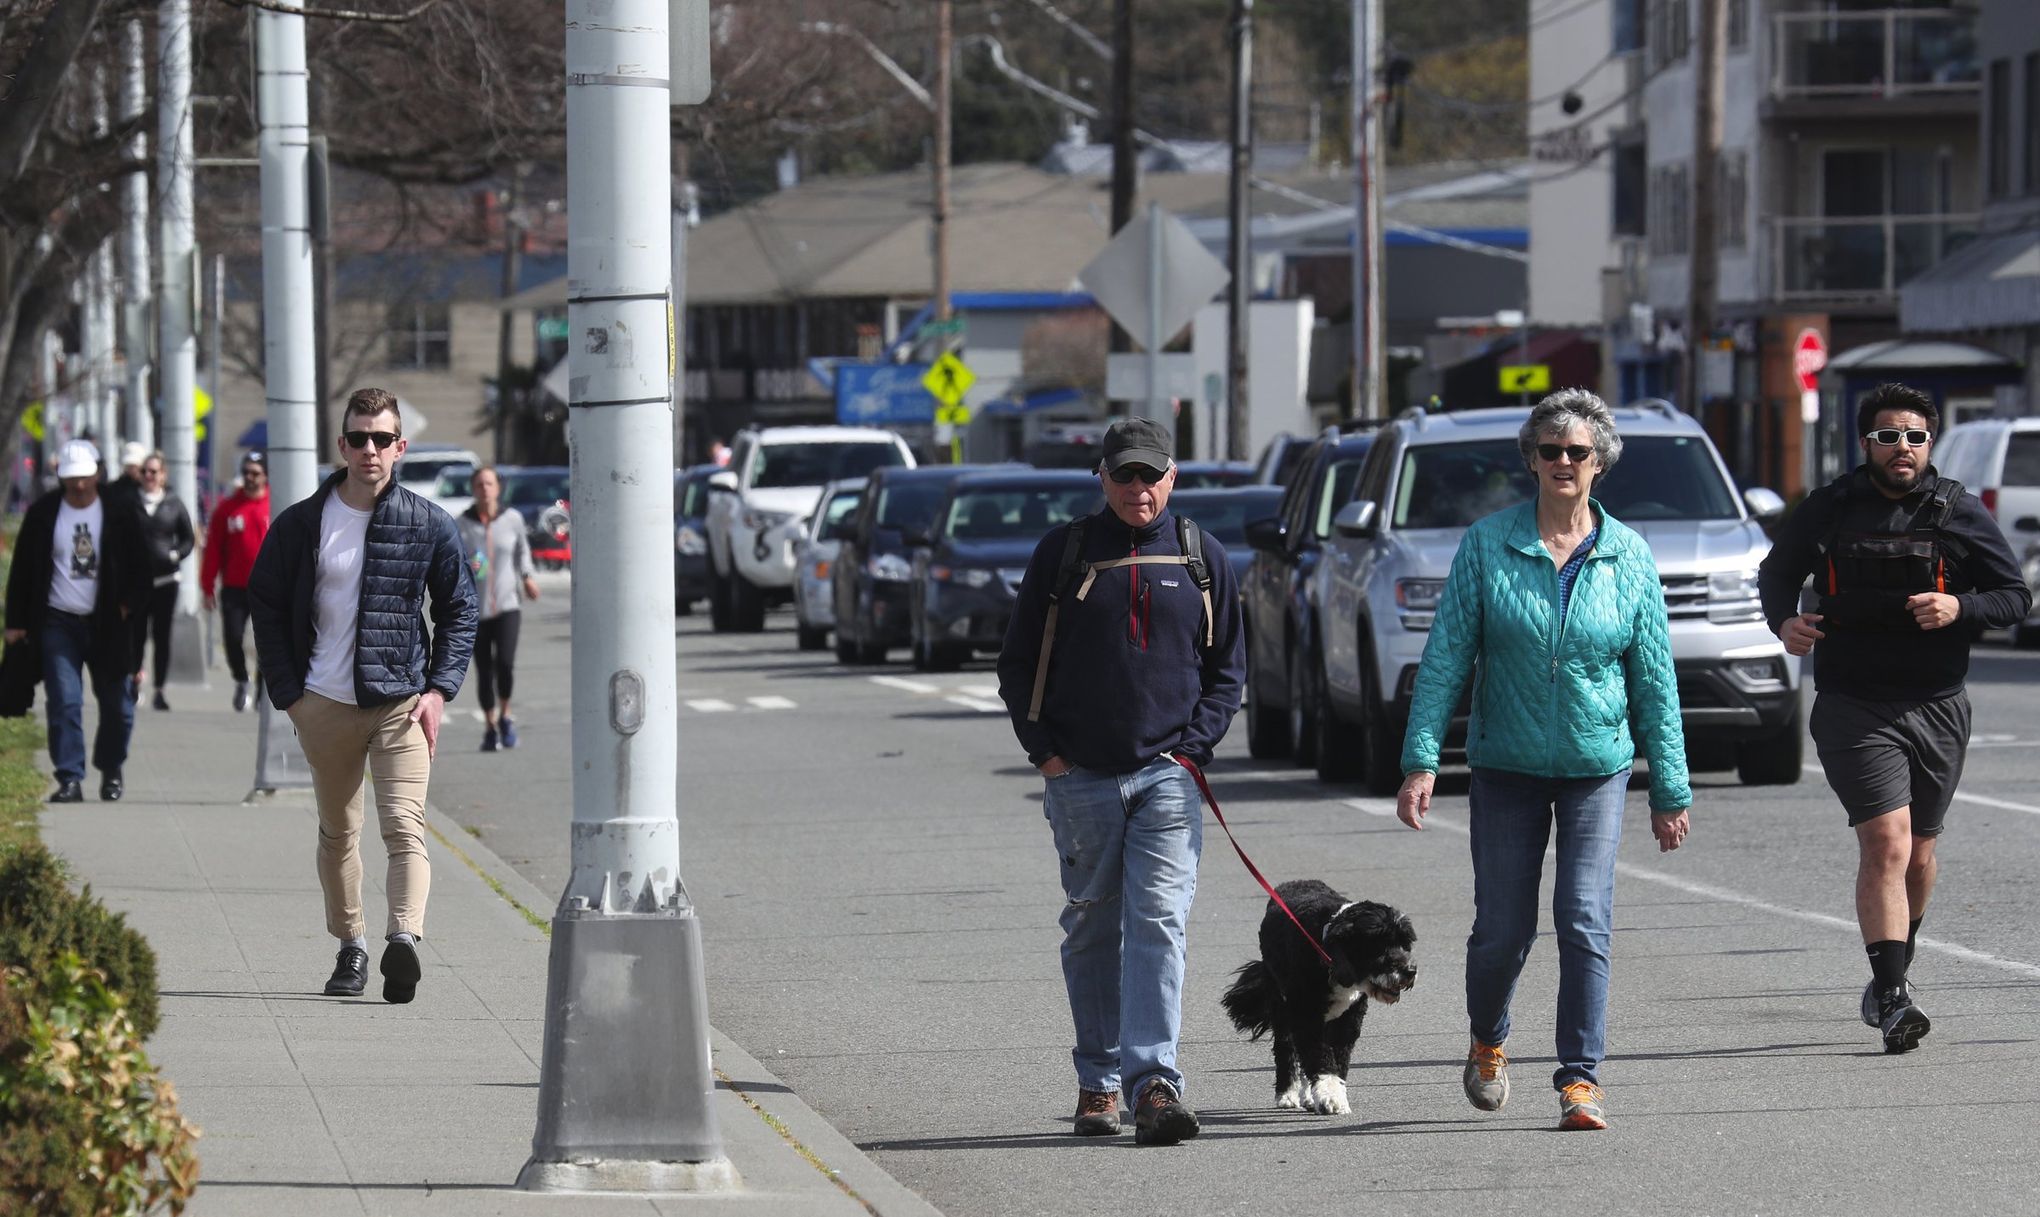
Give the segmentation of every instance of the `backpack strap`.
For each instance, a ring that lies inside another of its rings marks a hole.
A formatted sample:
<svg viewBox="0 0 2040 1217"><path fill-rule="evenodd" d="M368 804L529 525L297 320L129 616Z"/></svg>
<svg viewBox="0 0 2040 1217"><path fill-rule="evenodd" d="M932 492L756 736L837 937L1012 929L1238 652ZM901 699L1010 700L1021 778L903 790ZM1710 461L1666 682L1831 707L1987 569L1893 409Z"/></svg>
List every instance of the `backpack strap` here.
<svg viewBox="0 0 2040 1217"><path fill-rule="evenodd" d="M1935 487L1930 493L1923 514L1925 521L1923 526L1916 521L1916 531L1935 531L1937 543L1959 563L1969 556L1969 546L1958 538L1946 535L1946 527L1966 487L1956 479L1938 477Z"/></svg>
<svg viewBox="0 0 2040 1217"><path fill-rule="evenodd" d="M1211 595L1213 577L1203 555L1201 527L1188 517L1179 515L1177 519L1179 540L1179 547L1184 555L1189 572L1202 597L1205 623L1204 648L1208 651L1214 647L1215 618Z"/></svg>
<svg viewBox="0 0 2040 1217"><path fill-rule="evenodd" d="M1064 590L1087 568L1082 558L1086 519L1081 517L1070 522L1067 529L1065 546L1055 579L1049 590L1049 601L1027 718L1030 723L1039 721L1061 600ZM1090 576L1087 572L1077 598L1082 599L1089 586Z"/></svg>

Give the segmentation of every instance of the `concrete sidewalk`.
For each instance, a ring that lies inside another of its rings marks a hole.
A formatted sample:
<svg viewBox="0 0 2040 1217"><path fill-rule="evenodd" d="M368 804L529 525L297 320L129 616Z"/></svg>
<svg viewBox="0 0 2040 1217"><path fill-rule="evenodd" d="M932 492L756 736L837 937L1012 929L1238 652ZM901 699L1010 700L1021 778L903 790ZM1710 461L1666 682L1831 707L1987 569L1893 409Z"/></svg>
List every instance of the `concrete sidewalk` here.
<svg viewBox="0 0 2040 1217"><path fill-rule="evenodd" d="M378 999L384 856L372 820L362 837L372 948L370 987L362 999L321 997L337 945L325 934L314 864L315 816L308 790L242 804L254 770L255 715L232 715L223 694L172 690L173 713L139 709L124 801L45 808L42 838L102 900L148 937L158 955L163 1022L147 1047L202 1133L195 1217L225 1214L746 1213L781 1215L933 1214L935 1210L886 1174L731 1040L712 1035L718 1121L742 1188L722 1194L654 1197L531 1195L512 1188L535 1129L552 897L535 889L487 848L436 811L430 817L433 878L418 1000L398 1007ZM98 774L87 779L87 800L96 797Z"/></svg>

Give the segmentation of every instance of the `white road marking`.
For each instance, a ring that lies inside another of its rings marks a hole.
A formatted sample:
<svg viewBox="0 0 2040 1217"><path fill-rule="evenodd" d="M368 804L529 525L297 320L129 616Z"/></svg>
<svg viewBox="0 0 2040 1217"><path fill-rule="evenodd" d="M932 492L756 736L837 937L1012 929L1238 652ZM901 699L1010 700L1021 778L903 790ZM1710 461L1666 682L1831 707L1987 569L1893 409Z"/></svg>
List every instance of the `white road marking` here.
<svg viewBox="0 0 2040 1217"><path fill-rule="evenodd" d="M1958 790L1953 795L1954 800L2034 815L2040 815L2040 806L2003 800L1985 796L1966 793ZM1806 764L1801 767L1808 773L1823 774L1823 770L1817 765ZM1972 747L1976 746L1972 740Z"/></svg>
<svg viewBox="0 0 2040 1217"><path fill-rule="evenodd" d="M1700 898L1738 905L1755 910L1858 934L1860 929L1853 920L1772 903L1725 888L1691 881L1656 870L1617 862L1617 872L1628 877L1660 884ZM1968 962L2040 979L2040 967L1922 935L1917 938L1917 945ZM1394 801L1377 798L1348 798L1341 802L1370 815L1392 817L1396 814ZM1464 837L1470 831L1464 825L1441 819L1434 813L1424 817L1426 829L1442 829ZM2012 805L2013 809L2034 811L2040 815L2040 810Z"/></svg>
<svg viewBox="0 0 2040 1217"><path fill-rule="evenodd" d="M869 678L872 683L919 694L937 693L941 691L940 686L906 678L890 676L874 676Z"/></svg>
<svg viewBox="0 0 2040 1217"><path fill-rule="evenodd" d="M689 699L685 704L697 711L705 713L727 712L736 709L730 702L719 699Z"/></svg>
<svg viewBox="0 0 2040 1217"><path fill-rule="evenodd" d="M752 706L761 710L783 710L796 708L796 703L782 696L768 695L747 697L746 701Z"/></svg>
<svg viewBox="0 0 2040 1217"><path fill-rule="evenodd" d="M967 696L990 700L998 700L998 687L994 685L968 685L959 687L958 692Z"/></svg>
<svg viewBox="0 0 2040 1217"><path fill-rule="evenodd" d="M1003 712L1006 708L1001 702L983 700L978 698L962 696L950 696L945 698L947 702L985 713Z"/></svg>

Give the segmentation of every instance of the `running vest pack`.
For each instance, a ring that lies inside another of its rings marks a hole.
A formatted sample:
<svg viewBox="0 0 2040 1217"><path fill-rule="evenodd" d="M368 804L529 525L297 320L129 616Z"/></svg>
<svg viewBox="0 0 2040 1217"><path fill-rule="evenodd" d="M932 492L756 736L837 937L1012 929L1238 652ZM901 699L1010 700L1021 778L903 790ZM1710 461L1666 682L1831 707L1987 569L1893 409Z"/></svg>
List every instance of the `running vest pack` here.
<svg viewBox="0 0 2040 1217"><path fill-rule="evenodd" d="M1966 545L1941 533L1965 487L1956 480L1938 477L1904 531L1870 532L1844 529L1851 498L1848 482L1837 489L1836 526L1822 543L1822 559L1814 575L1820 613L1831 622L1855 628L1913 628L1913 620L1903 609L1907 598L1923 592L1950 592L1951 582L1950 558L1959 563L1967 554Z"/></svg>

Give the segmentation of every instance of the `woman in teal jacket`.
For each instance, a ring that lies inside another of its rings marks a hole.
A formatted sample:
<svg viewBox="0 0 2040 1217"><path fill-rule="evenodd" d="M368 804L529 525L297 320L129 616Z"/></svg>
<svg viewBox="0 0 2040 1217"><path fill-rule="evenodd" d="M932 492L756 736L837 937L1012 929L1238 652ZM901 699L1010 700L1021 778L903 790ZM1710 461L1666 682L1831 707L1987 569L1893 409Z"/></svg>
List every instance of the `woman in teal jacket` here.
<svg viewBox="0 0 2040 1217"><path fill-rule="evenodd" d="M1474 1107L1499 1111L1509 1094L1505 1052L1511 995L1536 933L1543 856L1554 823L1558 833L1553 903L1560 971L1556 1034L1562 1129L1606 1128L1598 1071L1604 1052L1615 862L1630 768L1639 746L1649 763L1651 826L1661 851L1676 849L1688 833L1691 800L1664 599L1649 546L1590 497L1594 481L1615 466L1623 447L1607 405L1591 393L1573 388L1544 398L1520 430L1519 446L1537 481L1537 499L1479 519L1460 543L1418 670L1403 754L1398 816L1413 829L1424 826L1451 712L1472 680L1470 833L1475 882L1475 920L1467 948L1467 998L1472 1041L1462 1083Z"/></svg>

